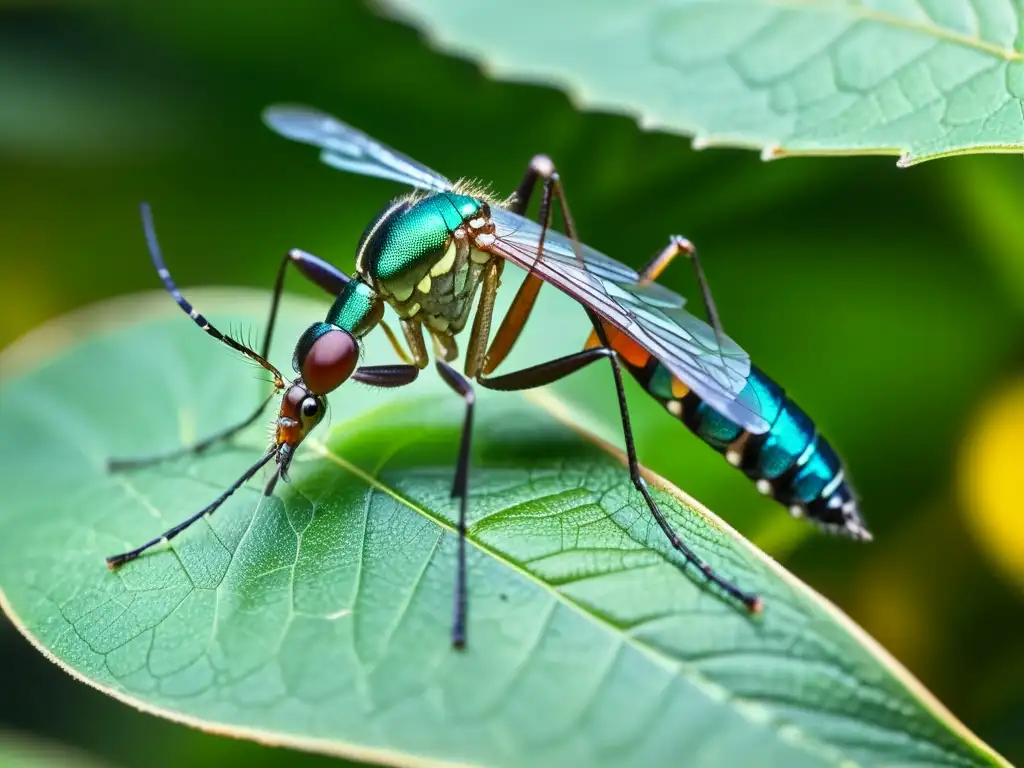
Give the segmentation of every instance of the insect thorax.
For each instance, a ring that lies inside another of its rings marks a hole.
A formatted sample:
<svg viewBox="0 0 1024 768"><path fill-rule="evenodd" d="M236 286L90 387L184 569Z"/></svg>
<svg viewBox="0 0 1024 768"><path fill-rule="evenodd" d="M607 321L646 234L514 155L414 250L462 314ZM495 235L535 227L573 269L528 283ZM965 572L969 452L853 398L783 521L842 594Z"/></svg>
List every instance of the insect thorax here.
<svg viewBox="0 0 1024 768"><path fill-rule="evenodd" d="M358 273L405 319L418 319L434 331L445 334L457 334L465 326L484 268L494 257L486 249L495 241L487 203L475 197L455 192L444 192L394 200L380 212L364 232L358 247L356 263Z"/></svg>

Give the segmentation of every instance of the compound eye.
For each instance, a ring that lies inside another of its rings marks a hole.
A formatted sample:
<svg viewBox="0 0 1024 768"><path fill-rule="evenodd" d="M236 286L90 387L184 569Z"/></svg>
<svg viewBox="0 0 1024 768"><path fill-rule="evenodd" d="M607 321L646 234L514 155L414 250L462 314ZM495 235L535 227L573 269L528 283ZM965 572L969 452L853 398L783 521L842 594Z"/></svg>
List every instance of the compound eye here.
<svg viewBox="0 0 1024 768"><path fill-rule="evenodd" d="M334 328L318 336L311 345L301 364L302 381L308 391L314 394L325 394L332 391L349 378L355 369L358 359L358 345L354 338L346 331L339 328Z"/></svg>
<svg viewBox="0 0 1024 768"><path fill-rule="evenodd" d="M301 406L301 415L307 419L312 419L319 415L320 411L320 405L318 401L315 397L306 397Z"/></svg>

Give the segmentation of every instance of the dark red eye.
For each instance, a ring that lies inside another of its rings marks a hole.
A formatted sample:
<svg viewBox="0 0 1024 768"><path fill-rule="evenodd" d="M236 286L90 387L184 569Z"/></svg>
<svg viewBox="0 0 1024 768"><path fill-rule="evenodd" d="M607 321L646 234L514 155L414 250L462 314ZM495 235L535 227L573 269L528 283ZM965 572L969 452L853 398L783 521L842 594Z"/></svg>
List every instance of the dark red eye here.
<svg viewBox="0 0 1024 768"><path fill-rule="evenodd" d="M341 329L334 329L320 335L313 342L301 364L302 381L309 392L316 394L325 394L334 390L352 374L358 361L358 344L349 333Z"/></svg>

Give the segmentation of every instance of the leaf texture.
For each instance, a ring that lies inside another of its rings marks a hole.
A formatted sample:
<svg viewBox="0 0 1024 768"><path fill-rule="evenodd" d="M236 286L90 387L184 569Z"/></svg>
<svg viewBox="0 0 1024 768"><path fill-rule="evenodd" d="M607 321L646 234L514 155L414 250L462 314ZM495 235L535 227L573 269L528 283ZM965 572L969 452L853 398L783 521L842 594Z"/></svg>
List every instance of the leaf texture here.
<svg viewBox="0 0 1024 768"><path fill-rule="evenodd" d="M1024 4L1019 0L641 0L627 3L583 1L482 3L463 0L383 0L386 10L422 29L443 48L479 61L488 73L501 78L563 86L580 105L634 115L644 127L693 135L694 147L733 146L760 148L765 159L800 154L899 154L901 166L943 156L977 151L1024 152Z"/></svg>
<svg viewBox="0 0 1024 768"><path fill-rule="evenodd" d="M655 492L666 513L702 556L765 599L765 614L753 619L708 590L699 577L683 572L635 493L621 462L550 415L563 407L551 397L484 393L479 400L472 478L469 649L459 654L448 644L455 546L450 488L462 406L432 375L402 393L347 386L333 396L330 430L323 425L295 462L293 484L262 500L258 482L166 547L110 573L102 558L146 539L203 505L254 459L263 440L259 430L206 456L126 473L108 474L105 459L170 449L245 415L262 386L161 296L113 302L55 322L4 353L0 416L4 501L0 517L0 600L14 623L42 652L77 677L135 706L217 732L388 764L785 766L868 765L970 766L1004 764L840 612L679 491L663 482ZM263 319L265 295L192 292L208 317L256 324ZM319 304L288 302L274 359L288 359L288 343L325 309ZM383 355L388 345L372 344L367 358Z"/></svg>

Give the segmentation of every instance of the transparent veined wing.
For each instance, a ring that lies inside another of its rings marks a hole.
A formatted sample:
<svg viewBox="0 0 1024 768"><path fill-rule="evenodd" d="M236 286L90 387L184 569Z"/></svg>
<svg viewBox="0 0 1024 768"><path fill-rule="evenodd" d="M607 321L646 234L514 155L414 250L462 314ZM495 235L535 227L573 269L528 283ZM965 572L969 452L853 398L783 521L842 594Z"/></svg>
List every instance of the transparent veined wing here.
<svg viewBox="0 0 1024 768"><path fill-rule="evenodd" d="M492 206L491 213L496 229L492 250L580 301L606 321L624 332L664 365L711 407L752 433L759 434L767 431L771 425L762 417L760 406L753 392L745 386L751 369L750 357L736 343L684 309L685 300L677 294L657 284L640 285L638 273L628 267L583 244L578 244L579 256L572 240L559 232L548 229L541 258L537 253L541 227L538 223L503 209Z"/></svg>
<svg viewBox="0 0 1024 768"><path fill-rule="evenodd" d="M299 105L273 105L264 111L263 120L272 130L289 139L321 148L320 160L332 167L359 174L385 178L426 190L449 191L453 186L451 181L423 165L373 139L364 133L325 113L310 107Z"/></svg>

